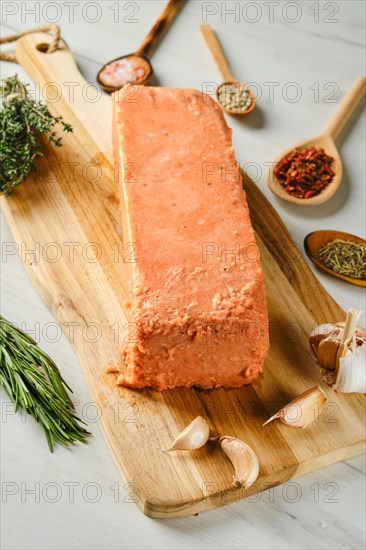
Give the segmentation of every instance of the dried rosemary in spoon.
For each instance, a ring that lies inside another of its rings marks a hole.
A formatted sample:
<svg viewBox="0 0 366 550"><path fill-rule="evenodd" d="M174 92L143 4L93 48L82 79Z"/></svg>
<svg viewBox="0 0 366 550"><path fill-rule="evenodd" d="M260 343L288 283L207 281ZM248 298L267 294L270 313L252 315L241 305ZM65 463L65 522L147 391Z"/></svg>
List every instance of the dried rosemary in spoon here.
<svg viewBox="0 0 366 550"><path fill-rule="evenodd" d="M324 264L327 267L335 272L355 278L359 279L366 280L366 245L350 241L346 241L341 239L336 239L329 242L319 249L319 258Z"/></svg>
<svg viewBox="0 0 366 550"><path fill-rule="evenodd" d="M65 132L72 132L72 126L64 122L61 116L55 118L50 112L47 106L35 100L28 95L26 87L16 75L1 81L0 96L2 100L2 109L0 113L0 160L1 164L0 179L0 194L9 195L15 186L19 185L25 179L29 172L35 170L35 160L42 155L42 145L39 138L43 135L48 136L48 141L53 143L57 147L62 146L62 140L54 130L55 125L60 124Z"/></svg>
<svg viewBox="0 0 366 550"><path fill-rule="evenodd" d="M0 385L4 387L15 407L15 412L20 407L33 416L41 425L45 433L49 448L52 453L56 441L66 446L71 442L79 441L85 442L90 433L80 424L85 424L75 415L73 404L66 390L71 390L62 377L56 365L48 355L42 351L31 337L0 316Z"/></svg>

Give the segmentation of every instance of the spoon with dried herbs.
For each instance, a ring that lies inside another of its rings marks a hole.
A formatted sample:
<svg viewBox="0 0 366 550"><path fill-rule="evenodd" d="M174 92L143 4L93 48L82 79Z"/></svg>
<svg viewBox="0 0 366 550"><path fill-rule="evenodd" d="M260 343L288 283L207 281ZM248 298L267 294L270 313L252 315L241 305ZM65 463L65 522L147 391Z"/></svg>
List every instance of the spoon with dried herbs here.
<svg viewBox="0 0 366 550"><path fill-rule="evenodd" d="M32 98L27 92L27 85L22 83L16 75L1 81L0 94L2 101L2 109L0 113L0 160L1 164L0 179L0 194L9 195L15 187L24 181L30 171L36 171L35 160L43 155L40 137L45 136L57 147L62 146L62 138L58 137L54 127L59 124L64 132L73 132L71 125L63 121L62 116L55 117L51 114L46 105Z"/></svg>
<svg viewBox="0 0 366 550"><path fill-rule="evenodd" d="M14 405L16 412L21 406L27 414L31 414L44 430L50 451L53 452L55 441L65 445L78 441L85 443L90 433L82 426L84 422L75 415L73 404L66 390L72 391L63 378L54 362L37 344L31 337L1 316L0 317L0 384L6 391Z"/></svg>
<svg viewBox="0 0 366 550"><path fill-rule="evenodd" d="M360 237L336 230L318 230L307 235L304 242L305 250L311 261L318 267L330 274L358 286L366 287L366 241Z"/></svg>

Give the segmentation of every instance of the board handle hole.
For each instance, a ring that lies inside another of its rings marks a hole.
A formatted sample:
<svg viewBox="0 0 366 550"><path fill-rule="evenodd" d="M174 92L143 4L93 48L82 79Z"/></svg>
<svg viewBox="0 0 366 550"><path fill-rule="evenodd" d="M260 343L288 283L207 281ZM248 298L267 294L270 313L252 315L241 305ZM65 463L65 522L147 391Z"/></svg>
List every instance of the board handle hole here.
<svg viewBox="0 0 366 550"><path fill-rule="evenodd" d="M36 45L37 50L38 50L43 53L48 53L49 44L45 43L41 43Z"/></svg>

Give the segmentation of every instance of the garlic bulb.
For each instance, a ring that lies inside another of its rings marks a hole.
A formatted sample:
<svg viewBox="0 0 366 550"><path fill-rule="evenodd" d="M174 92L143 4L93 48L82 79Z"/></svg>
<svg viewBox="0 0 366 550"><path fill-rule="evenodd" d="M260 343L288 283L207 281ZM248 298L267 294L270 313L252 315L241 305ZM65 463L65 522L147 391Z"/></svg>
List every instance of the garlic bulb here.
<svg viewBox="0 0 366 550"><path fill-rule="evenodd" d="M306 391L283 407L274 415L262 425L264 426L277 418L289 426L306 428L310 424L318 419L327 400L327 398L323 390L318 386L317 386Z"/></svg>
<svg viewBox="0 0 366 550"><path fill-rule="evenodd" d="M345 323L327 324L320 325L313 330L309 337L309 342L312 350L316 357L319 364L324 367L335 372L336 380L333 388L340 392L347 393L364 393L366 390L366 331L356 327L360 313L353 309L348 310Z"/></svg>
<svg viewBox="0 0 366 550"><path fill-rule="evenodd" d="M236 438L227 436L224 436L220 438L221 447L232 463L235 471L235 474L233 480L234 487L240 487L247 488L255 482L259 473L259 462L257 456L251 447L242 441Z"/></svg>
<svg viewBox="0 0 366 550"><path fill-rule="evenodd" d="M210 432L209 427L206 421L200 416L198 416L180 433L174 441L172 445L169 449L163 450L163 452L169 452L179 450L187 450L191 451L199 448L205 445L209 438Z"/></svg>

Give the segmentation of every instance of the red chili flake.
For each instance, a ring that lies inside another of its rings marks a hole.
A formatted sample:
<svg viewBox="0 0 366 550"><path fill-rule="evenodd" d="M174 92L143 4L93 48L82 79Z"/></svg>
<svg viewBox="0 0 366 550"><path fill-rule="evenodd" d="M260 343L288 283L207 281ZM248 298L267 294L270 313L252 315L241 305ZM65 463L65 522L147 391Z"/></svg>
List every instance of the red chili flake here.
<svg viewBox="0 0 366 550"><path fill-rule="evenodd" d="M278 182L283 186L286 192L298 198L308 199L317 195L331 182L335 175L335 172L332 166L334 159L326 154L322 148L318 149L312 147L302 150L298 149L294 149L282 158L277 164L274 169L274 174L277 178Z"/></svg>

